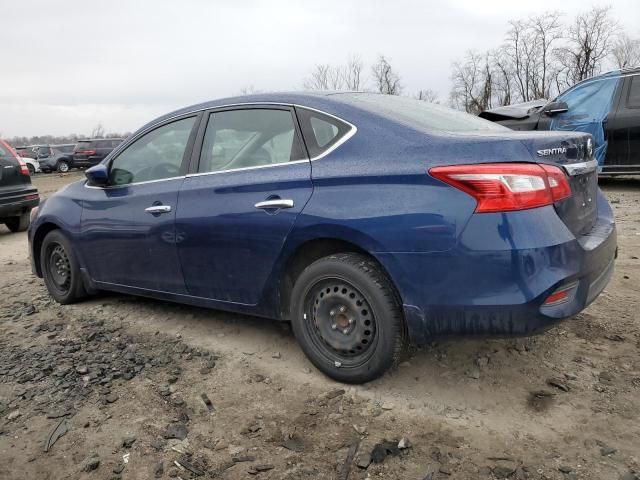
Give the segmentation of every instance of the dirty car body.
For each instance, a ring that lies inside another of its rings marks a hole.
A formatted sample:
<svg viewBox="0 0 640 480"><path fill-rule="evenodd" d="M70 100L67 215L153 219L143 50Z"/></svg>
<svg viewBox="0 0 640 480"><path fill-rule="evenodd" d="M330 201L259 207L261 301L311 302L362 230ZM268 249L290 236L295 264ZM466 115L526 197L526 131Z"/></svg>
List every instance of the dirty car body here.
<svg viewBox="0 0 640 480"><path fill-rule="evenodd" d="M542 330L581 311L603 290L611 275L616 248L616 233L612 210L597 186L596 164L590 148L591 136L584 133L514 132L493 123L424 102L372 94L291 94L254 95L210 102L171 113L146 125L110 154L97 169L110 177L100 186L87 181L73 183L46 200L29 231L34 272L43 276L43 240L50 231L62 231L72 245L86 291L108 290L277 319L294 320L295 285L312 263L325 256L355 252L390 282L406 336L411 342L423 342L437 335L464 334L524 335ZM152 161L138 181L125 166L144 138L171 127L171 139L182 138L177 165L163 165L163 149L173 149L175 140L156 142L157 164ZM231 132L264 115L271 130L280 122L291 122L291 130L285 137L277 136L249 155L240 154L255 141L251 134L229 140ZM286 155L278 157L278 144L286 138ZM547 149L555 153L542 157L535 152ZM349 322L339 326L348 337ZM505 195L494 196L498 187ZM243 164L233 163L240 156Z"/></svg>

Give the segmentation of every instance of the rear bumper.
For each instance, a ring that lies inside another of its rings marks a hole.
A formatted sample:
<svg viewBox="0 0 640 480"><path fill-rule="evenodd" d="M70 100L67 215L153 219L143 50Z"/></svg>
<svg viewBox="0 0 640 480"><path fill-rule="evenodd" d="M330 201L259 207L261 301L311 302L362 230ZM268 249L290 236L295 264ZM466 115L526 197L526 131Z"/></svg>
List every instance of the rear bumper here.
<svg viewBox="0 0 640 480"><path fill-rule="evenodd" d="M26 199L27 196L38 195L36 190L26 193L22 193L10 196L6 196L0 199L0 218L12 217L19 216L31 210L31 209L39 204L39 197L31 199Z"/></svg>
<svg viewBox="0 0 640 480"><path fill-rule="evenodd" d="M527 335L545 330L561 320L575 315L596 299L611 278L617 251L617 236L611 208L599 192L597 223L590 233L579 238L573 236L551 207L511 213L474 215L464 230L455 249L442 253L382 253L376 254L393 279L402 297L405 317L411 342L422 343L435 336L448 335ZM550 294L567 285L575 285L565 302L549 306L542 305Z"/></svg>

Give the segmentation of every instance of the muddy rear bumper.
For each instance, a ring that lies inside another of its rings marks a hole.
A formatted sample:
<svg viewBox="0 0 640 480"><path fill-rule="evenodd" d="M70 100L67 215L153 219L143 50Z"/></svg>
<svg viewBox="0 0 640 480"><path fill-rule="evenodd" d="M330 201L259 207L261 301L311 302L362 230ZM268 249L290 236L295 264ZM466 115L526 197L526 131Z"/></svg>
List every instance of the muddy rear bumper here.
<svg viewBox="0 0 640 480"><path fill-rule="evenodd" d="M606 286L612 276L617 249L616 228L609 205L602 198L597 224L589 234L576 239L553 212L544 208L513 214L494 216L482 215L466 229L457 248L448 252L426 253L379 253L378 258L390 274L400 293L410 340L415 343L423 343L436 336L451 335L471 335L520 336L541 332L562 320L577 314L593 302ZM545 302L552 293L567 286L572 286L570 297L560 303L544 306ZM502 248L487 249L491 244Z"/></svg>

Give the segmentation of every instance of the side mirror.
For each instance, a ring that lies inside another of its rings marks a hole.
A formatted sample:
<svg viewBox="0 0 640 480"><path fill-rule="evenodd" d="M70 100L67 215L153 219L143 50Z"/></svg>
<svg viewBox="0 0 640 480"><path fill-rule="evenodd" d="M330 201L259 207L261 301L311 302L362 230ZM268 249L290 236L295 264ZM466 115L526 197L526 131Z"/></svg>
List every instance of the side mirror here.
<svg viewBox="0 0 640 480"><path fill-rule="evenodd" d="M569 108L566 102L559 101L561 102L552 102L546 105L543 110L545 114L551 116L559 113L568 112Z"/></svg>
<svg viewBox="0 0 640 480"><path fill-rule="evenodd" d="M109 176L109 172L107 167L103 164L99 164L90 168L85 171L85 175L91 185L96 186L104 186L108 184Z"/></svg>

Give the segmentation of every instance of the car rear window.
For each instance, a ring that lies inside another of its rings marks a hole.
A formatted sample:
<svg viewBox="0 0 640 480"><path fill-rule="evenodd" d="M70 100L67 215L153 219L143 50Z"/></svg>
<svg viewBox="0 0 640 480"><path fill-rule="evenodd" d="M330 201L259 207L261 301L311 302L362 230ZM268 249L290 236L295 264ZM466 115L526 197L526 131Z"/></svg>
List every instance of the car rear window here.
<svg viewBox="0 0 640 480"><path fill-rule="evenodd" d="M402 96L367 93L337 94L337 99L353 106L390 119L421 131L503 131L508 129L500 125L463 112L454 110L450 108L407 97Z"/></svg>
<svg viewBox="0 0 640 480"><path fill-rule="evenodd" d="M62 153L70 153L74 151L75 145L59 145L51 147L58 151Z"/></svg>
<svg viewBox="0 0 640 480"><path fill-rule="evenodd" d="M92 142L88 141L82 141L77 144L76 144L74 148L74 152L85 150L91 148L92 144Z"/></svg>

